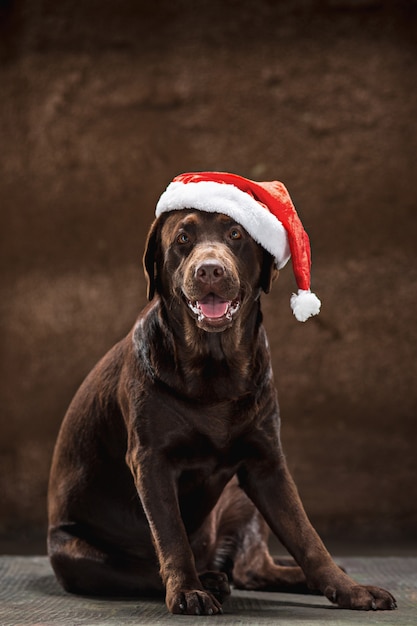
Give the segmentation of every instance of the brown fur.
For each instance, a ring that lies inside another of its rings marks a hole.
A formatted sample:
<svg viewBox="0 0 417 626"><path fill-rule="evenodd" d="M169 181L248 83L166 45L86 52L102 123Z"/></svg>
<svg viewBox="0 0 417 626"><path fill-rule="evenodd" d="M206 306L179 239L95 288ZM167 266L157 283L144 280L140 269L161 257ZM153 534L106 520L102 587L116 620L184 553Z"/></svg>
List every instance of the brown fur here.
<svg viewBox="0 0 417 626"><path fill-rule="evenodd" d="M229 592L229 582L242 589L317 590L344 608L395 608L395 600L386 590L358 585L335 565L305 514L281 449L279 412L260 306L261 291L268 292L277 273L271 256L226 216L186 210L167 214L155 221L149 234L144 263L149 282L150 303L140 315L132 331L105 356L84 381L68 409L56 445L50 477L48 550L53 568L64 589L80 594L137 595L165 592L168 609L173 613L217 614ZM202 301L212 292L238 310L213 320L197 314L186 302ZM275 563L267 548L269 526L300 565L291 567Z"/></svg>

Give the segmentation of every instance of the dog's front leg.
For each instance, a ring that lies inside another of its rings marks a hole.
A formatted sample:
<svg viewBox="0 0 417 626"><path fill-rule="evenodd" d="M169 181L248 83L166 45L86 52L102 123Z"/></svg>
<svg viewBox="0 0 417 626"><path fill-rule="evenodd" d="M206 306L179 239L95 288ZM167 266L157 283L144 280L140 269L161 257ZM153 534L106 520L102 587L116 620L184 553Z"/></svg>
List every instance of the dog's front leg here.
<svg viewBox="0 0 417 626"><path fill-rule="evenodd" d="M359 585L340 569L333 560L307 517L294 483L286 464L285 459L281 456L271 467L271 462L256 463L242 471L240 478L241 485L264 517L272 530L293 556L303 570L310 588L320 591L331 601L344 608L368 610L373 609L396 609L395 598L388 592L377 587Z"/></svg>
<svg viewBox="0 0 417 626"><path fill-rule="evenodd" d="M179 614L212 615L222 612L221 606L214 596L204 589L196 572L194 558L180 513L175 472L163 454L151 451L141 452L130 451L127 456L127 460L135 479L137 490L147 517L160 565L160 574L166 589L166 603L170 612Z"/></svg>

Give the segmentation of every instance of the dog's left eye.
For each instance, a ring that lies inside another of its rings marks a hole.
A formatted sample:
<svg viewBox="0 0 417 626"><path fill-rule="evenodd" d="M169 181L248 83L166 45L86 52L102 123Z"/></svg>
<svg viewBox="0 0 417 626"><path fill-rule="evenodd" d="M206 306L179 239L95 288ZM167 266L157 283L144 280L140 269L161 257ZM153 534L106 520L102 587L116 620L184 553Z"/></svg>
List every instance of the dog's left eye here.
<svg viewBox="0 0 417 626"><path fill-rule="evenodd" d="M187 234L185 233L180 233L177 237L177 243L182 244L186 244L190 242L190 240Z"/></svg>
<svg viewBox="0 0 417 626"><path fill-rule="evenodd" d="M236 228L234 228L229 232L230 239L235 240L241 239L242 236L240 231Z"/></svg>

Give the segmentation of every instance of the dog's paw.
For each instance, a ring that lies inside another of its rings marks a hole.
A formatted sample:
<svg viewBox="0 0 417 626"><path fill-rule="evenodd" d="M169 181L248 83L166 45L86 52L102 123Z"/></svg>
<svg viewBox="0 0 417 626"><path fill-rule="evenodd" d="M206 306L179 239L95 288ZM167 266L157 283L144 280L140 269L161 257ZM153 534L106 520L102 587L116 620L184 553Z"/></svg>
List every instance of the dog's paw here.
<svg viewBox="0 0 417 626"><path fill-rule="evenodd" d="M218 572L208 571L199 575L200 581L205 590L212 594L221 604L227 599L231 592L229 583L227 575L222 572Z"/></svg>
<svg viewBox="0 0 417 626"><path fill-rule="evenodd" d="M166 603L168 608L171 613L189 615L215 615L223 612L220 604L216 598L210 593L203 590L185 590L175 593L169 598L167 594Z"/></svg>
<svg viewBox="0 0 417 626"><path fill-rule="evenodd" d="M397 608L396 599L387 591L378 587L370 586L355 585L344 589L336 589L330 585L325 589L324 594L330 601L342 608L360 610L393 610Z"/></svg>

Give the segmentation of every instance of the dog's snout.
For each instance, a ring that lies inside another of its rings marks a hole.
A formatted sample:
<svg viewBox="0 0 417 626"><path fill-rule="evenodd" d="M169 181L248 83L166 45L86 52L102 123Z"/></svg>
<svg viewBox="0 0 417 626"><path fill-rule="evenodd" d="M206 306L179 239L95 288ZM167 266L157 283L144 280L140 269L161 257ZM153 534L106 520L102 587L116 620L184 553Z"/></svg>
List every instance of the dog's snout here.
<svg viewBox="0 0 417 626"><path fill-rule="evenodd" d="M223 278L225 274L226 269L215 260L212 261L208 260L203 263L199 264L195 271L195 275L197 279L201 282L205 284L214 284Z"/></svg>

